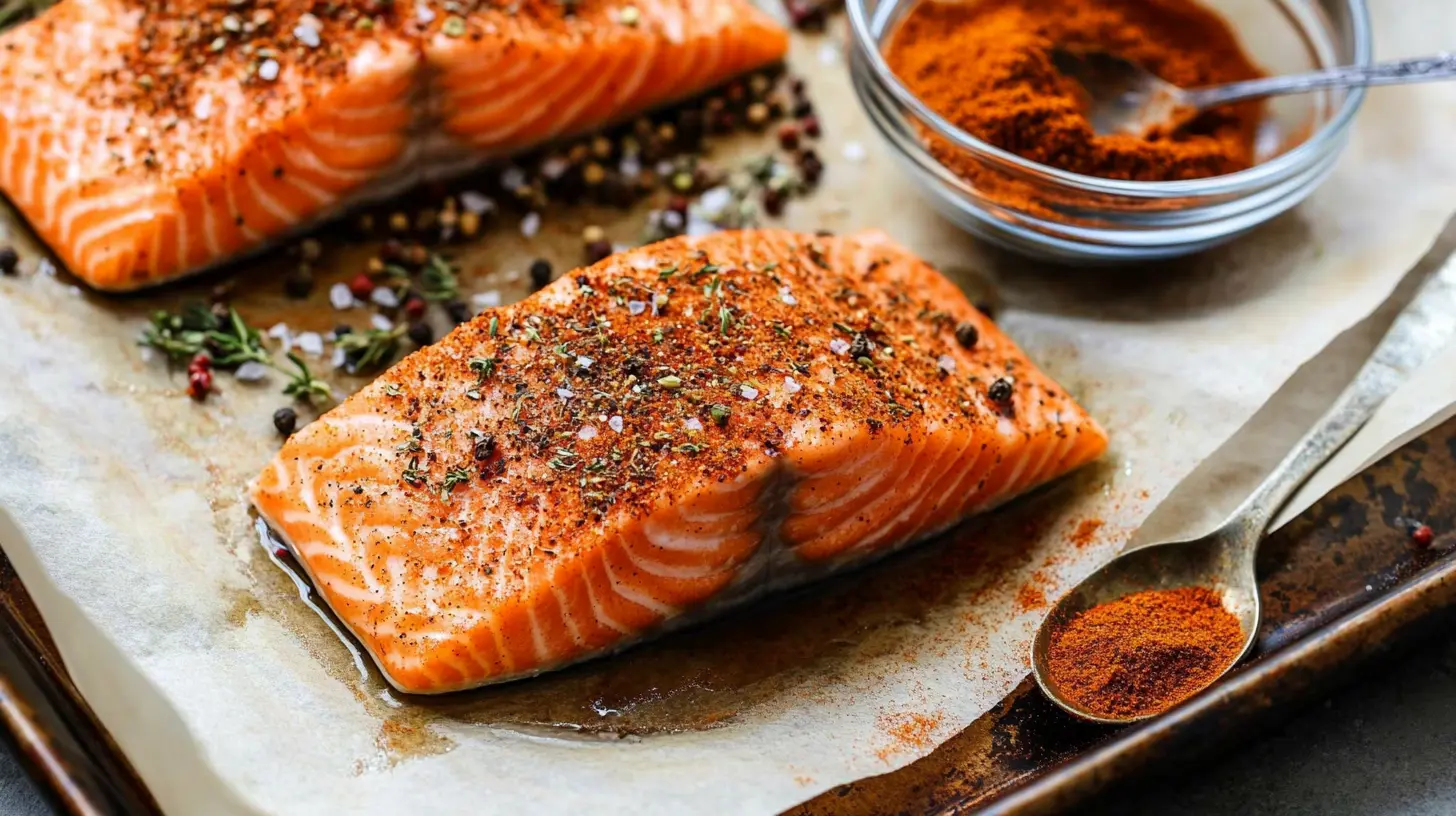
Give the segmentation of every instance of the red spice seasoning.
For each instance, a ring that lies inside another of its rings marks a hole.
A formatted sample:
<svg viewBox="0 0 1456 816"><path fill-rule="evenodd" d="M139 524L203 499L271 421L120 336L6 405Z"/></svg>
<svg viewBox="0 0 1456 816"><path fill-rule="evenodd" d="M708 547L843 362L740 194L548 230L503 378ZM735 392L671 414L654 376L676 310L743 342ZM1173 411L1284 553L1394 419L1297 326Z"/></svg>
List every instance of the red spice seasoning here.
<svg viewBox="0 0 1456 816"><path fill-rule="evenodd" d="M1061 693L1095 715L1110 717L1146 716L1162 712L1202 690L1239 656L1245 637L1238 619L1223 607L1219 594L1201 586L1141 592L1086 610L1054 630L1048 652L1049 674Z"/></svg>

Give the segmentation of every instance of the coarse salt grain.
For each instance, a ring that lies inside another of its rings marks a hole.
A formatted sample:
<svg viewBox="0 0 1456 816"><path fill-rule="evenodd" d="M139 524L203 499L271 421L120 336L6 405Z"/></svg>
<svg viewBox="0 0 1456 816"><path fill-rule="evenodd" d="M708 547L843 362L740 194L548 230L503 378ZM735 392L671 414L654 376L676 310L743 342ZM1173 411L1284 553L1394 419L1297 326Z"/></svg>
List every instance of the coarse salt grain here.
<svg viewBox="0 0 1456 816"><path fill-rule="evenodd" d="M259 78L270 82L276 80L280 72L280 65L275 59L267 59L259 65L257 72Z"/></svg>
<svg viewBox="0 0 1456 816"><path fill-rule="evenodd" d="M569 400L577 396L574 392L566 388L557 388L555 391L558 397L564 400Z"/></svg>
<svg viewBox="0 0 1456 816"><path fill-rule="evenodd" d="M845 354L849 349L851 344L840 338L836 338L830 341L829 346L831 352L838 355Z"/></svg>
<svg viewBox="0 0 1456 816"><path fill-rule="evenodd" d="M698 207L707 214L714 215L722 211L732 203L733 199L732 191L724 184L704 191L700 196L697 203Z"/></svg>
<svg viewBox="0 0 1456 816"><path fill-rule="evenodd" d="M661 212L661 223L663 227L675 231L680 230L684 224L683 214L675 210L666 210Z"/></svg>
<svg viewBox="0 0 1456 816"><path fill-rule="evenodd" d="M784 389L786 393L793 394L797 393L803 388L793 377L785 377Z"/></svg>
<svg viewBox="0 0 1456 816"><path fill-rule="evenodd" d="M710 220L702 217L694 213L689 213L684 232L688 237L699 237L713 234L718 231L718 227Z"/></svg>
<svg viewBox="0 0 1456 816"><path fill-rule="evenodd" d="M540 172L542 176L549 180L555 180L561 178L570 167L570 163L566 159L554 156L544 160L540 166Z"/></svg>
<svg viewBox="0 0 1456 816"><path fill-rule="evenodd" d="M386 286L376 286L370 295L370 300L377 305L384 308L395 308L399 306L399 299L394 290Z"/></svg>
<svg viewBox="0 0 1456 816"><path fill-rule="evenodd" d="M526 173L519 167L512 165L505 168L502 172L500 178L500 183L503 188L508 191L513 191L525 185L526 181Z"/></svg>
<svg viewBox="0 0 1456 816"><path fill-rule="evenodd" d="M344 349L335 347L331 357L331 366L336 369L343 368L347 362L347 355Z"/></svg>
<svg viewBox="0 0 1456 816"><path fill-rule="evenodd" d="M941 354L937 362L939 368L947 374L955 372L956 367L956 362L954 358L947 354Z"/></svg>
<svg viewBox="0 0 1456 816"><path fill-rule="evenodd" d="M204 94L195 101L192 110L193 117L199 120L207 120L210 116L212 111L213 101L210 95Z"/></svg>
<svg viewBox="0 0 1456 816"><path fill-rule="evenodd" d="M577 436L584 441L593 439L597 437L598 433L597 429L593 426L587 425L579 429Z"/></svg>
<svg viewBox="0 0 1456 816"><path fill-rule="evenodd" d="M417 22L422 25L427 25L437 17L436 12L427 5L423 4L417 4L415 10Z"/></svg>
<svg viewBox="0 0 1456 816"><path fill-rule="evenodd" d="M541 217L538 213L532 212L526 215L522 220L520 226L520 231L523 236L529 238L534 237L539 231L541 223Z"/></svg>
<svg viewBox="0 0 1456 816"><path fill-rule="evenodd" d="M787 286L779 288L779 297L782 302L790 306L797 305L798 302Z"/></svg>
<svg viewBox="0 0 1456 816"><path fill-rule="evenodd" d="M317 22L317 18L309 19L313 15L305 14L300 20L299 24L293 29L293 35L300 43L309 48L317 48L321 43Z"/></svg>
<svg viewBox="0 0 1456 816"><path fill-rule="evenodd" d="M695 417L691 417L686 420L684 424L687 429L691 431L699 431L703 430L703 425L699 419Z"/></svg>
<svg viewBox="0 0 1456 816"><path fill-rule="evenodd" d="M854 162L858 162L863 161L866 157L866 150L862 144L858 142L853 141L845 144L842 150L842 154L845 159Z"/></svg>
<svg viewBox="0 0 1456 816"><path fill-rule="evenodd" d="M269 372L269 367L261 362L255 361L247 361L240 365L234 372L234 377L240 381L250 383L258 382L266 378Z"/></svg>
<svg viewBox="0 0 1456 816"><path fill-rule="evenodd" d="M296 344L299 349L309 356L321 356L324 350L324 344L322 336L317 332L303 332L296 336Z"/></svg>
<svg viewBox="0 0 1456 816"><path fill-rule="evenodd" d="M739 391L740 395L743 399L750 400L756 399L759 394L758 389L746 384L740 386Z"/></svg>
<svg viewBox="0 0 1456 816"><path fill-rule="evenodd" d="M329 291L329 300L334 309L339 310L347 310L353 308L355 301L353 294L346 283L341 282L333 284Z"/></svg>
<svg viewBox="0 0 1456 816"><path fill-rule="evenodd" d="M619 433L623 432L624 424L623 418L619 415L614 415L608 420L607 424L614 432Z"/></svg>
<svg viewBox="0 0 1456 816"><path fill-rule="evenodd" d="M647 306L645 302L633 300L635 301L628 301L627 306L630 314L634 316L641 315L646 310Z"/></svg>
<svg viewBox="0 0 1456 816"><path fill-rule="evenodd" d="M576 365L583 369L589 369L594 364L595 360L587 356L580 355L576 357Z"/></svg>
<svg viewBox="0 0 1456 816"><path fill-rule="evenodd" d="M818 57L821 64L827 65L831 65L837 62L840 56L838 48L830 43L823 43L818 50Z"/></svg>
<svg viewBox="0 0 1456 816"><path fill-rule="evenodd" d="M279 322L270 327L265 334L272 339L283 340L285 341L292 336L287 323Z"/></svg>
<svg viewBox="0 0 1456 816"><path fill-rule="evenodd" d="M619 173L627 177L635 177L639 175L643 168L642 162L638 156L634 154L624 155L619 162L618 169Z"/></svg>
<svg viewBox="0 0 1456 816"><path fill-rule="evenodd" d="M380 331L389 331L394 328L394 323L388 318L383 315L377 313L370 316L370 323L373 328Z"/></svg>
<svg viewBox="0 0 1456 816"><path fill-rule="evenodd" d="M495 206L494 200L476 191L465 191L460 194L460 203L465 210L474 214L481 215L493 210Z"/></svg>
<svg viewBox="0 0 1456 816"><path fill-rule="evenodd" d="M478 309L493 308L499 307L502 302L502 298L501 293L497 290L490 290L472 295L471 300L472 304Z"/></svg>

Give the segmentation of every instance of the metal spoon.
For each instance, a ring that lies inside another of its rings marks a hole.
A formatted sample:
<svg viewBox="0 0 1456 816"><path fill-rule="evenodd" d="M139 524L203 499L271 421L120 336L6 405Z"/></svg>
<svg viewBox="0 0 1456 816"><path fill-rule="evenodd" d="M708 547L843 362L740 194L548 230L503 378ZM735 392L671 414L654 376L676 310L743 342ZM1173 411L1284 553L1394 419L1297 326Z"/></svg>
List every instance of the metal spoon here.
<svg viewBox="0 0 1456 816"><path fill-rule="evenodd" d="M1324 88L1368 86L1420 82L1456 77L1456 54L1449 53L1361 66L1346 66L1191 89L1181 88L1165 81L1132 62L1102 51L1053 49L1052 58L1057 70L1081 84L1090 98L1088 116L1097 134L1143 134L1152 128L1173 129L1207 109L1229 103L1277 95L1296 94Z"/></svg>
<svg viewBox="0 0 1456 816"><path fill-rule="evenodd" d="M1244 638L1243 649L1220 676L1246 655L1254 643L1260 617L1260 601L1255 572L1255 552L1271 520L1296 489L1356 434L1383 401L1422 364L1456 337L1456 257L1454 253L1426 282L1396 320L1357 375L1333 405L1274 470L1216 531L1197 539L1148 545L1122 554L1083 580L1054 606L1040 626L1032 646L1031 663L1036 682L1052 702L1078 717L1105 724L1125 724L1152 716L1106 717L1086 710L1061 692L1047 664L1052 632L1083 610L1141 591L1196 586L1207 587L1220 594L1225 607L1240 621Z"/></svg>

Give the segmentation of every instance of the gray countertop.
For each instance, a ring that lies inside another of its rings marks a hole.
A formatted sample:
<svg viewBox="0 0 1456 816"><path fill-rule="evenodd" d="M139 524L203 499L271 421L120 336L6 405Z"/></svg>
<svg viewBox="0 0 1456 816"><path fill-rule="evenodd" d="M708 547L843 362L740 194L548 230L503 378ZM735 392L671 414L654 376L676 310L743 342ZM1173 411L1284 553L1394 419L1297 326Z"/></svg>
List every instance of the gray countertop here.
<svg viewBox="0 0 1456 816"><path fill-rule="evenodd" d="M1101 810L1120 816L1163 816L1170 813L1215 816L1235 814L1349 816L1373 814L1456 814L1456 636L1427 644L1313 706L1282 727L1215 764L1205 776L1164 783ZM51 813L12 756L0 750L0 816L44 816Z"/></svg>

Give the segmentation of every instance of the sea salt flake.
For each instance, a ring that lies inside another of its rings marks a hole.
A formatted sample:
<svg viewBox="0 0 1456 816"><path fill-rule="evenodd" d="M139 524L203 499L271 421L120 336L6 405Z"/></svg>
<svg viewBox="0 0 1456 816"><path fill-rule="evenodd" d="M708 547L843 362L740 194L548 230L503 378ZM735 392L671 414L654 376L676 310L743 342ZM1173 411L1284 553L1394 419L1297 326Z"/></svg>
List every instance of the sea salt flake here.
<svg viewBox="0 0 1456 816"><path fill-rule="evenodd" d="M701 421L695 417L687 419L684 424L687 429L691 431L702 431L704 426Z"/></svg>
<svg viewBox="0 0 1456 816"><path fill-rule="evenodd" d="M690 213L688 217L684 233L690 237L699 237L713 234L718 231L718 226L710 220L702 217L695 213Z"/></svg>
<svg viewBox="0 0 1456 816"><path fill-rule="evenodd" d="M583 369L589 369L594 364L595 360L587 356L580 355L576 357L576 365Z"/></svg>
<svg viewBox="0 0 1456 816"><path fill-rule="evenodd" d="M523 236L529 238L534 237L539 231L541 223L541 217L538 213L532 212L526 215L522 220L520 226L520 231Z"/></svg>
<svg viewBox="0 0 1456 816"><path fill-rule="evenodd" d="M710 215L716 215L733 203L733 193L727 186L721 185L704 191L699 198L697 204L702 211Z"/></svg>
<svg viewBox="0 0 1456 816"><path fill-rule="evenodd" d="M593 426L587 425L578 430L577 436L584 441L593 439L597 437L599 431Z"/></svg>
<svg viewBox="0 0 1456 816"><path fill-rule="evenodd" d="M280 71L280 65L275 59L267 59L261 63L256 73L260 79L271 82L278 78Z"/></svg>
<svg viewBox="0 0 1456 816"><path fill-rule="evenodd" d="M675 169L673 163L669 160L660 160L654 168L658 176L664 177L669 177L673 174Z"/></svg>
<svg viewBox="0 0 1456 816"><path fill-rule="evenodd" d="M544 160L540 166L540 172L543 177L550 180L555 180L561 178L570 167L570 163L565 159L561 157L554 156Z"/></svg>
<svg viewBox="0 0 1456 816"><path fill-rule="evenodd" d="M787 286L779 288L779 297L782 302L791 306L797 305L798 301Z"/></svg>
<svg viewBox="0 0 1456 816"><path fill-rule="evenodd" d="M322 336L317 332L301 332L296 338L296 344L299 349L309 356L319 356L323 354L324 348L324 344Z"/></svg>
<svg viewBox="0 0 1456 816"><path fill-rule="evenodd" d="M331 357L331 366L336 369L343 368L347 363L347 355L344 349L335 347Z"/></svg>
<svg viewBox="0 0 1456 816"><path fill-rule="evenodd" d="M633 300L635 301L628 301L627 306L630 314L634 316L641 315L646 310L647 306L645 302Z"/></svg>
<svg viewBox="0 0 1456 816"><path fill-rule="evenodd" d="M415 10L416 21L422 25L427 25L437 17L436 12L427 5L423 4L417 4Z"/></svg>
<svg viewBox="0 0 1456 816"><path fill-rule="evenodd" d="M204 94L195 101L192 110L193 117L199 120L205 120L209 119L212 111L213 103L211 95Z"/></svg>
<svg viewBox="0 0 1456 816"><path fill-rule="evenodd" d="M266 333L269 338L286 341L291 337L291 332L287 324L283 322L278 322L269 328Z"/></svg>
<svg viewBox="0 0 1456 816"><path fill-rule="evenodd" d="M818 50L818 57L821 64L828 65L832 65L838 62L840 56L839 49L831 43L823 43Z"/></svg>
<svg viewBox="0 0 1456 816"><path fill-rule="evenodd" d="M341 282L333 284L329 291L329 300L334 309L339 310L347 310L353 308L355 301L354 297L347 284Z"/></svg>
<svg viewBox="0 0 1456 816"><path fill-rule="evenodd" d="M739 392L741 397L746 400L753 400L757 398L759 394L758 389L746 384L740 385Z"/></svg>
<svg viewBox="0 0 1456 816"><path fill-rule="evenodd" d="M830 341L829 346L831 352L838 355L845 354L849 349L851 344L840 338L836 338Z"/></svg>
<svg viewBox="0 0 1456 816"><path fill-rule="evenodd" d="M394 328L394 323L388 318L380 314L374 314L370 316L370 323L373 328L380 331L389 331Z"/></svg>
<svg viewBox="0 0 1456 816"><path fill-rule="evenodd" d="M559 397L564 400L569 400L577 396L574 392L566 388L557 388L555 391L558 396Z"/></svg>
<svg viewBox="0 0 1456 816"><path fill-rule="evenodd" d="M317 48L321 43L321 38L319 32L319 21L310 14L305 14L300 19L299 24L293 28L293 37L308 48Z"/></svg>
<svg viewBox="0 0 1456 816"><path fill-rule="evenodd" d="M394 290L386 286L378 286L371 291L370 300L377 305L384 308L394 308L398 307L400 302L398 296Z"/></svg>
<svg viewBox="0 0 1456 816"><path fill-rule="evenodd" d="M842 150L842 154L845 159L854 162L862 162L866 157L866 150L862 144L856 141L852 141L845 144Z"/></svg>
<svg viewBox="0 0 1456 816"><path fill-rule="evenodd" d="M500 183L503 188L508 191L513 191L525 185L526 183L526 174L522 168L512 165L505 168L502 172L500 178Z"/></svg>
<svg viewBox="0 0 1456 816"><path fill-rule="evenodd" d="M662 226L670 230L675 231L682 229L684 222L683 214L675 210L663 210L660 217Z"/></svg>
<svg viewBox="0 0 1456 816"><path fill-rule="evenodd" d="M791 377L785 377L784 389L786 393L793 394L798 393L802 388L801 384Z"/></svg>
<svg viewBox="0 0 1456 816"><path fill-rule="evenodd" d="M622 417L618 415L613 415L607 422L608 426L616 433L622 433L624 426L624 421Z"/></svg>
<svg viewBox="0 0 1456 816"><path fill-rule="evenodd" d="M937 362L939 368L947 374L953 373L956 368L956 362L954 358L947 354L941 354Z"/></svg>
<svg viewBox="0 0 1456 816"><path fill-rule="evenodd" d="M234 372L234 377L240 381L250 383L258 382L266 378L269 372L269 367L261 362L255 361L247 361L240 365Z"/></svg>
<svg viewBox="0 0 1456 816"><path fill-rule="evenodd" d="M479 215L492 211L496 206L494 200L476 191L465 191L460 194L460 202L466 211Z"/></svg>
<svg viewBox="0 0 1456 816"><path fill-rule="evenodd" d="M499 307L502 303L502 298L501 293L497 290L490 290L472 295L471 300L472 304L478 309L494 308Z"/></svg>

